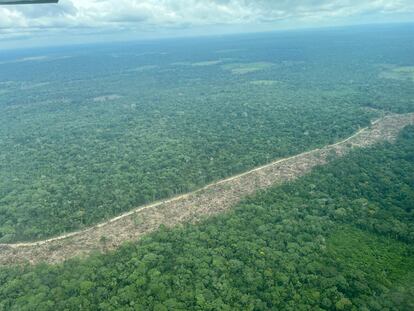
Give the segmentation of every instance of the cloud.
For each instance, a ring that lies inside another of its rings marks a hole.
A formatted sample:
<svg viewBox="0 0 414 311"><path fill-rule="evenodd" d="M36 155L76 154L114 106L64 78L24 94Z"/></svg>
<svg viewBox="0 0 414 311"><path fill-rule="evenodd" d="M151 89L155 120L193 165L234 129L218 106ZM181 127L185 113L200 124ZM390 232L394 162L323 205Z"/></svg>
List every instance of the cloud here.
<svg viewBox="0 0 414 311"><path fill-rule="evenodd" d="M195 27L203 27L219 25L273 25L276 29L279 25L295 27L315 25L336 24L349 21L372 22L372 20L397 20L402 17L414 16L414 1L410 0L61 0L58 5L49 5L7 6L0 7L0 39L21 36L28 33L55 33L59 32L72 33L83 33L87 29L101 32L128 31L132 32L143 31L156 32L164 29L183 29Z"/></svg>

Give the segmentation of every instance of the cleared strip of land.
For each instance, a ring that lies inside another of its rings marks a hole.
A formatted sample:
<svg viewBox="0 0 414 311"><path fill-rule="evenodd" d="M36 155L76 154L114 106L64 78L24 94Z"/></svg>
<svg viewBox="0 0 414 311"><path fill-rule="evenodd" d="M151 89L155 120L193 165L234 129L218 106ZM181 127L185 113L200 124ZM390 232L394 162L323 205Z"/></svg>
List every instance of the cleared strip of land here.
<svg viewBox="0 0 414 311"><path fill-rule="evenodd" d="M229 178L213 183L193 192L141 207L93 227L46 240L32 243L0 244L0 265L16 264L27 262L34 264L41 262L58 263L70 258L80 256L85 256L94 251L106 251L115 249L125 242L135 240L157 229L161 224L170 227L186 222L196 222L210 216L226 211L238 202L242 198L259 190L265 189L273 185L292 180L307 173L316 166L326 164L330 155L343 156L355 147L365 147L383 141L393 141L403 127L414 123L414 113L401 115L388 115L374 122L368 127L360 130L350 137L340 142L294 156L276 161L269 164Z"/></svg>

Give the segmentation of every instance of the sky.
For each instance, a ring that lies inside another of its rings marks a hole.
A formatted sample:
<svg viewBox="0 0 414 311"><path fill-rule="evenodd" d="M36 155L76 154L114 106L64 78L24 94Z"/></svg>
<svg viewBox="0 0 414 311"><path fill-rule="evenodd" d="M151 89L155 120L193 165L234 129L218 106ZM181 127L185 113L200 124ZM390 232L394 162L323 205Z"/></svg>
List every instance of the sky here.
<svg viewBox="0 0 414 311"><path fill-rule="evenodd" d="M275 31L287 29L342 26L347 25L381 23L414 22L414 0L60 0L59 4L26 5L0 6L0 48L23 48L33 46L56 45L82 43L136 40L166 37L180 37L250 32Z"/></svg>

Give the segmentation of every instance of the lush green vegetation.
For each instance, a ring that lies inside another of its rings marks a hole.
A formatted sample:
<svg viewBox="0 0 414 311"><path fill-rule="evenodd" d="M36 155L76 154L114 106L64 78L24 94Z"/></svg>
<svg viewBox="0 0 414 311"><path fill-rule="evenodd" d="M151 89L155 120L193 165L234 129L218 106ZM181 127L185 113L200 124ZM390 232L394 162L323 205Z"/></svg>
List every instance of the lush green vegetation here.
<svg viewBox="0 0 414 311"><path fill-rule="evenodd" d="M321 102L316 98L307 100L306 107L295 96L306 98L312 94L298 91L296 95L283 91L283 86L272 91L262 87L246 86L245 92L237 94L237 90L225 92L212 88L207 98L197 97L193 89L182 90L182 96L176 96L177 90L159 92L161 105L139 103L132 107L126 104L130 99L105 100L109 97L98 97L86 107L75 105L71 103L61 103L55 111L55 103L4 108L2 116L1 131L4 135L0 143L1 156L0 237L2 242L39 238L92 224L141 204L195 189L209 182L237 173L279 157L283 157L327 144L352 134L358 127L367 125L371 114L354 105L343 103L329 95ZM252 101L255 92L261 95L261 99Z"/></svg>
<svg viewBox="0 0 414 311"><path fill-rule="evenodd" d="M366 107L402 112L413 111L414 82L406 77L413 66L413 30L399 26L374 31L370 29L325 31L238 36L222 38L181 40L118 45L11 52L0 56L0 243L39 239L91 225L142 204L198 188L205 184L274 160L321 146L348 136L368 123L378 113Z"/></svg>
<svg viewBox="0 0 414 311"><path fill-rule="evenodd" d="M41 50L0 56L0 243L43 238L90 225L145 203L195 189L207 183L248 169L274 159L294 154L330 143L350 135L360 127L367 125L376 113L365 109L365 103L361 104L358 88L369 80L376 87L379 81L391 81L404 92L404 81L379 78L380 69L366 59L390 63L387 49L377 50L378 41L367 47L369 52L356 55L359 46L366 44L361 37L353 38L348 46L341 43L350 34L340 33L333 46L331 33L308 34L293 33L289 34L242 36L223 39L168 41L135 45L84 47L75 49ZM392 41L398 46L406 36L394 34ZM409 65L403 50L396 56L400 61ZM407 91L395 104L401 103L411 94ZM322 44L316 48L313 40L319 40Z"/></svg>
<svg viewBox="0 0 414 311"><path fill-rule="evenodd" d="M401 304L401 309L407 308L414 305L414 299L411 297L414 290L413 284L414 278L414 265L413 250L409 250L413 245L399 242L392 238L377 235L350 227L346 227L338 230L328 239L328 247L329 255L334 258L341 272L352 278L352 274L357 270L363 273L359 276L367 279L371 284L376 284L380 287L390 288L384 293L393 299L395 304ZM369 299L366 294L359 299ZM362 290L364 286L357 288Z"/></svg>
<svg viewBox="0 0 414 311"><path fill-rule="evenodd" d="M114 253L93 256L86 260L72 260L58 266L47 266L6 268L0 269L0 310L271 310L412 310L414 306L414 211L412 202L414 197L414 126L405 129L395 145L385 144L366 150L358 150L294 182L280 186L246 199L231 212L208 220L198 225L188 225L170 230L163 228L135 244L129 244Z"/></svg>

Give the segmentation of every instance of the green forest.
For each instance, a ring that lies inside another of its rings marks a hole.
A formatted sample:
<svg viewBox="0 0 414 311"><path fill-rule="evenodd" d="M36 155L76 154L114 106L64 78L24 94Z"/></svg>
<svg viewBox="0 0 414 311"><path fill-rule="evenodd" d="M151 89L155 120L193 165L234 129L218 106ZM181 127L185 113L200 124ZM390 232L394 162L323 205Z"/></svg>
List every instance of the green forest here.
<svg viewBox="0 0 414 311"><path fill-rule="evenodd" d="M90 226L141 205L197 189L210 182L218 180L286 156L297 154L346 138L386 111L399 112L414 112L414 89L411 77L413 42L413 32L398 28L383 29L380 37L365 29L356 34L352 31L244 35L219 38L168 41L106 46L58 49L42 49L0 56L0 243L37 240Z"/></svg>
<svg viewBox="0 0 414 311"><path fill-rule="evenodd" d="M404 129L395 144L386 143L366 149L355 150L344 158L338 159L295 181L264 191L246 199L228 213L211 218L198 225L187 224L173 229L163 228L136 243L129 243L118 250L107 254L97 254L85 260L71 260L55 266L41 265L0 268L0 310L158 310L405 310L414 310L414 129L412 125Z"/></svg>
<svg viewBox="0 0 414 311"><path fill-rule="evenodd" d="M196 38L170 39L0 51L0 253L17 255L10 243L36 241L90 227L137 207L199 189L207 184L271 162L343 140L387 114L414 112L414 29L412 25L371 26ZM414 125L402 130L396 141L353 150L342 158L329 153L328 163L299 178L243 198L231 209L196 223L182 223L172 228L164 226L112 251L104 244L110 240L97 229L96 250L91 256L34 265L30 251L39 252L38 245L23 253L27 261L19 265L0 265L0 311L113 310L119 311L240 310L253 311L288 310L413 311L414 304ZM54 244L41 244L51 254L60 247L65 251L65 239ZM156 229L135 215L134 223ZM88 245L83 235L78 242ZM289 167L284 176L292 173Z"/></svg>

